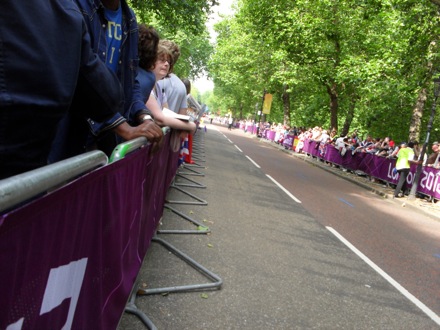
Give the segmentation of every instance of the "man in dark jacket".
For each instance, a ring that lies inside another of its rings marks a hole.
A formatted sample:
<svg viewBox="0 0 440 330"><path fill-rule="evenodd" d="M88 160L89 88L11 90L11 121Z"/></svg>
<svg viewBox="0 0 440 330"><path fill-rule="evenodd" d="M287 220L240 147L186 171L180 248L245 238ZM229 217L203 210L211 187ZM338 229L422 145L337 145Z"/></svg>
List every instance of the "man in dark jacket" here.
<svg viewBox="0 0 440 330"><path fill-rule="evenodd" d="M81 116L75 111L62 121L51 157L51 161L59 160L92 149L97 148L110 155L117 144L127 139L124 135L112 133L118 116L126 120L133 125L141 124L145 117L152 114L146 107L140 91L139 81L137 80L138 68L138 27L135 15L125 0L74 0L84 17L91 39L92 48L94 52L118 78L124 93L124 103L114 118L108 120L100 121ZM73 109L81 109L89 106L89 99L83 95L73 105ZM161 129L154 122L150 122L148 127L156 131Z"/></svg>
<svg viewBox="0 0 440 330"><path fill-rule="evenodd" d="M118 79L92 51L90 39L83 17L72 0L37 0L29 1L1 0L0 5L0 179L4 178L43 166L47 163L48 154L60 119L70 108L73 100L79 95L89 100L89 107L76 110L96 121L105 121L115 117L122 107L123 93ZM123 117L113 129L128 138L143 136L153 139L161 136L161 131L152 131L145 127L130 127Z"/></svg>

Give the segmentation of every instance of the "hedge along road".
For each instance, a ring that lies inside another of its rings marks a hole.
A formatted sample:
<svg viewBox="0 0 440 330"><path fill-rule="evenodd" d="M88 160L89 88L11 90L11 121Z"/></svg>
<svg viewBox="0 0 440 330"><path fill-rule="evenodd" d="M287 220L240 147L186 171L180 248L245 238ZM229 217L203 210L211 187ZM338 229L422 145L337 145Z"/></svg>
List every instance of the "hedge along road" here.
<svg viewBox="0 0 440 330"><path fill-rule="evenodd" d="M364 262L377 272L409 301L440 325L440 237L440 223L415 209L402 207L402 201L385 199L356 185L319 168L308 162L279 151L269 143L261 142L240 130L229 131L221 126L215 126L252 164L258 168L296 203L305 208L317 221L328 229L329 235L334 235Z"/></svg>

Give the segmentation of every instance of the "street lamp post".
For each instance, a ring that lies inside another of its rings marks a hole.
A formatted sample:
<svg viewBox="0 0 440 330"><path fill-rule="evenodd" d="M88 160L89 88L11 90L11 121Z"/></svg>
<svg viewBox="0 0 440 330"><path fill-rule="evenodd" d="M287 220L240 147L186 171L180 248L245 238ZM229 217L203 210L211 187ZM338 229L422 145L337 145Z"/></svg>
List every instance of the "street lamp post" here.
<svg viewBox="0 0 440 330"><path fill-rule="evenodd" d="M266 92L266 89L264 89L262 100L261 109L258 114L259 115L258 119L257 128L257 138L259 134L259 133L261 117L261 115L263 111L264 104Z"/></svg>
<svg viewBox="0 0 440 330"><path fill-rule="evenodd" d="M257 121L258 111L259 107L259 103L258 101L255 105L255 113L253 123L253 125L256 125ZM253 134L253 131L252 132Z"/></svg>
<svg viewBox="0 0 440 330"><path fill-rule="evenodd" d="M431 131L436 110L436 103L438 98L440 94L440 78L438 77L434 79L434 100L431 109L431 113L430 118L428 122L426 138L423 144L422 149L417 167L410 193L408 198L412 200L416 198L416 194L423 166L423 162L427 147L430 137L430 133Z"/></svg>

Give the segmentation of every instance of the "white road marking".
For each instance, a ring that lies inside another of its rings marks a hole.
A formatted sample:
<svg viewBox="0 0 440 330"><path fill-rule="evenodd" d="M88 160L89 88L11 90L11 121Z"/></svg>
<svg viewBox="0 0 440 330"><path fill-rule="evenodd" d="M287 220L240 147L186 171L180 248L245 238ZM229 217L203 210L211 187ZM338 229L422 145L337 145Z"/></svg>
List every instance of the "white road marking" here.
<svg viewBox="0 0 440 330"><path fill-rule="evenodd" d="M300 200L293 195L286 189L274 179L269 175L267 174L265 175L272 181L282 190L292 199L296 202L299 203L303 203Z"/></svg>
<svg viewBox="0 0 440 330"><path fill-rule="evenodd" d="M261 168L259 165L248 156L246 156L247 159L251 161L254 165L255 166L258 168Z"/></svg>
<svg viewBox="0 0 440 330"><path fill-rule="evenodd" d="M420 301L403 287L366 256L354 246L334 229L331 227L326 227L330 232L334 234L337 238L349 248L357 255L366 263L371 267L393 286L408 299L424 312L427 315L437 324L440 325L440 317L436 314L424 304Z"/></svg>

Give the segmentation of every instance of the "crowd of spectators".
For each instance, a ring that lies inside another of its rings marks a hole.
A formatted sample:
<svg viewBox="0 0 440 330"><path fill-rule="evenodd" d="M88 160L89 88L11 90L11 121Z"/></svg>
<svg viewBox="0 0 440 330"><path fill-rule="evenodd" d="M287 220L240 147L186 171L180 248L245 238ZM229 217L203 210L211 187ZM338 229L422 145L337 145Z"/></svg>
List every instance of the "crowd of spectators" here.
<svg viewBox="0 0 440 330"><path fill-rule="evenodd" d="M279 123L261 122L259 128L258 133L259 137L272 140L276 144L282 145L287 136L294 136L296 141L292 148L296 153L303 153L304 141L315 141L320 155L324 154L327 147L331 145L337 149L341 156L345 156L346 153L367 153L382 157L392 158L396 159L402 143L396 143L390 136L380 137L373 137L368 134L364 138L360 137L357 130L345 135L338 135L335 129L328 130L318 126L308 128L299 126L290 126ZM423 160L423 165L440 168L439 154L440 146L438 142L433 142L431 146L431 153L427 149ZM235 127L241 127L245 132L256 133L250 130L256 128L255 120L248 120L243 120L235 121ZM411 141L407 144L414 152L414 156L415 160L420 160L421 156L422 146L416 141ZM213 116L212 121L217 124L228 125L228 120L229 116ZM272 132L270 139L268 132Z"/></svg>
<svg viewBox="0 0 440 330"><path fill-rule="evenodd" d="M406 179L410 171L410 164L420 164L438 169L440 168L439 155L440 146L438 142L431 143L431 152L427 149L422 161L422 148L417 141L395 143L393 139L389 136L382 138L374 138L367 134L365 138L361 138L356 130L346 135L338 135L336 130L327 130L318 126L312 128L296 127L291 127L280 124L275 124L263 123L260 129L260 137L266 139L271 140L275 143L283 145L284 138L290 142L293 135L295 141L292 146L286 144L285 149L292 148L295 152L300 153L306 152L317 159L327 163L330 166L339 167L344 171L349 171L342 166L324 160L327 151L330 146L334 147L343 159L348 153L352 157L357 153L365 153L389 159L395 159L395 167L393 170L393 175L398 175L398 184L393 184L373 176L369 177L371 181L388 185L395 186L394 198L402 197L409 194L409 190L406 183ZM305 149L305 144L311 141L315 142L313 145L316 151L310 154L310 146ZM356 169L350 169L358 175L368 175L368 174Z"/></svg>
<svg viewBox="0 0 440 330"><path fill-rule="evenodd" d="M50 6L44 1L38 0L18 5L14 1L8 0L0 5L2 51L0 57L3 64L0 82L4 87L0 93L0 179L12 176L92 150L100 150L110 156L118 143L143 136L156 145L160 145L163 135L162 127L167 126L173 128L175 149L181 148L181 138L196 130L196 124L165 117L157 102L159 92L167 97L162 105L178 112L187 110L187 90L183 82L171 71L180 54L179 47L173 42L159 39L159 35L153 28L142 25L138 28L136 16L127 0L98 0L50 1ZM153 71L160 66L163 72L158 76ZM164 54L157 54L160 46ZM30 19L37 14L40 19Z"/></svg>
<svg viewBox="0 0 440 330"><path fill-rule="evenodd" d="M356 153L366 153L373 154L380 157L397 158L400 147L390 136L373 138L371 135L367 135L363 140L356 130L346 135L338 135L336 130L327 130L318 126L311 128L297 127L295 126L291 127L278 123L263 123L260 133L261 137L266 138L266 131L275 131L274 143L283 144L284 139L287 135L291 135L295 136L297 140L293 148L294 151L299 153L303 152L304 145L304 141L314 141L320 155L325 154L325 148L331 145L337 149L342 157L348 152L353 155ZM432 166L439 168L439 143L434 141L431 147L431 153L424 155L423 165ZM416 141L412 141L407 145L414 150L414 159L420 160L422 146Z"/></svg>

